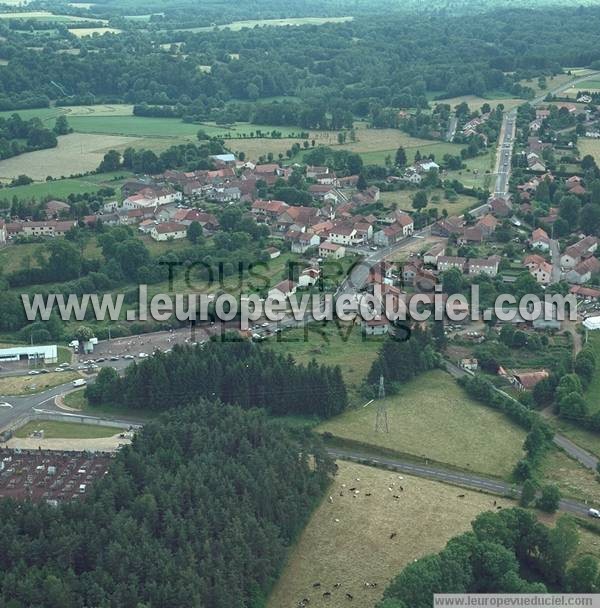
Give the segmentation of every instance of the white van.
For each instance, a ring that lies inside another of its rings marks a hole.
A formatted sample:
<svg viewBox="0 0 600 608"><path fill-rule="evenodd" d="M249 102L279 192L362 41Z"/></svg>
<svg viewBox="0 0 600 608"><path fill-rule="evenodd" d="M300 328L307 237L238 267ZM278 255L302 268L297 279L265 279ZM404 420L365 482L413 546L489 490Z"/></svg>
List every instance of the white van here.
<svg viewBox="0 0 600 608"><path fill-rule="evenodd" d="M87 381L84 379L77 379L73 381L72 384L75 387L79 387L83 386L87 384Z"/></svg>

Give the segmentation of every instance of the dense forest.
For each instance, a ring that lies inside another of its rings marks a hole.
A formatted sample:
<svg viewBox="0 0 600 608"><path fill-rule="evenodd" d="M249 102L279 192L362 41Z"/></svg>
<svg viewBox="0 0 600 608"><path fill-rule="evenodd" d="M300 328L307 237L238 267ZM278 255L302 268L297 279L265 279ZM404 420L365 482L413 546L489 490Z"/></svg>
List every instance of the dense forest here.
<svg viewBox="0 0 600 608"><path fill-rule="evenodd" d="M480 514L472 524L472 531L452 539L439 554L427 556L409 565L388 587L378 608L431 608L434 593L545 593L550 590L583 593L593 593L599 591L598 560L588 555L574 559L578 544L577 524L566 516L560 518L555 527L550 528L537 521L534 513L514 508L495 513L489 512Z"/></svg>
<svg viewBox="0 0 600 608"><path fill-rule="evenodd" d="M117 101L175 107L177 114L192 119L229 121L252 118L256 112L266 119L294 120L307 128L322 127L324 121L344 119L348 112L360 117L380 114L382 108L425 107L430 97L499 92L527 97L532 91L518 83L522 78L560 72L562 66L586 66L600 59L595 37L600 25L600 9L583 7L576 10L549 9L542 12L510 8L490 14L473 14L466 23L462 17L433 14L416 20L400 14L358 16L352 21L311 26L294 26L199 32L187 31L132 31L81 40L50 39L42 52L26 47L21 34L6 27L0 33L7 39L0 44L0 57L8 60L7 68L0 68L0 108L10 109L51 103L70 104ZM272 104L266 117L264 109L257 110L259 100L275 96L293 96L298 108L292 108L287 119ZM78 55L62 52L65 43L81 50ZM177 52L168 48L173 41L179 43ZM211 66L210 72L197 69L199 65Z"/></svg>
<svg viewBox="0 0 600 608"><path fill-rule="evenodd" d="M245 408L260 407L275 415L298 414L328 418L343 411L348 403L346 388L339 367L319 365L314 361L305 366L296 364L291 356L286 357L248 341L238 340L234 342L210 341L203 345L193 346L175 346L172 352L167 354L158 352L142 363L129 366L121 378L113 368L103 368L94 384L87 386L86 395L92 404L124 404L134 409L159 410L174 408L196 397L216 398Z"/></svg>
<svg viewBox="0 0 600 608"><path fill-rule="evenodd" d="M334 466L309 434L295 439L262 413L206 402L178 409L145 426L132 444L118 453L107 476L97 483L85 500L54 506L0 500L0 605L15 608L78 608L84 606L134 608L149 606L236 608L261 606L284 561L287 548L301 530L328 483Z"/></svg>

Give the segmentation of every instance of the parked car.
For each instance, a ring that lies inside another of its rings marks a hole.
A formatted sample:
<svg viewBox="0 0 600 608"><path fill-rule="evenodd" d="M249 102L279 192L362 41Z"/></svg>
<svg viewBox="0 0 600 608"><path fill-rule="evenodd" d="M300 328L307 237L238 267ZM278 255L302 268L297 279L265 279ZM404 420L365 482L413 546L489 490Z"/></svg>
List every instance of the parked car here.
<svg viewBox="0 0 600 608"><path fill-rule="evenodd" d="M591 507L588 511L588 515L591 517L600 519L600 511L596 509L592 508Z"/></svg>

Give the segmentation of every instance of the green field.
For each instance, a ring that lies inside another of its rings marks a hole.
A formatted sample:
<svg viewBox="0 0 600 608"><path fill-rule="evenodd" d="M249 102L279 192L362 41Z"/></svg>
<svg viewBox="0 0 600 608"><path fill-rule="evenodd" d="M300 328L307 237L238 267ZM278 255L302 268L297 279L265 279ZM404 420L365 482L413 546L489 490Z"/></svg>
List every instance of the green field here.
<svg viewBox="0 0 600 608"><path fill-rule="evenodd" d="M122 432L122 428L105 426L42 420L44 421L31 421L16 431L14 435L18 438L27 438L34 432L43 429L45 439L91 439L109 437Z"/></svg>
<svg viewBox="0 0 600 608"><path fill-rule="evenodd" d="M431 193L429 202L427 208L437 208L440 212L445 208L450 216L462 214L467 209L478 203L478 199L469 196L459 195L457 201L451 202L444 198L444 193L442 189L434 189ZM397 207L410 213L414 212L412 205L412 199L416 191L411 189L409 190L403 190L380 193L380 200L386 204L386 206L390 206L395 203ZM439 202L431 201L431 195L439 197Z"/></svg>
<svg viewBox="0 0 600 608"><path fill-rule="evenodd" d="M329 432L337 437L396 452L451 465L470 471L507 478L521 455L525 433L501 414L474 401L458 386L451 376L439 370L426 373L400 388L400 394L386 399L390 429L389 433L375 432L374 428L377 403L351 410L318 426L319 432Z"/></svg>
<svg viewBox="0 0 600 608"><path fill-rule="evenodd" d="M61 23L89 21L100 22L106 22L106 20L100 19L96 19L66 15L54 14L48 11L16 11L12 12L0 13L0 19L14 19Z"/></svg>
<svg viewBox="0 0 600 608"><path fill-rule="evenodd" d="M544 455L539 472L539 478L545 483L553 483L559 486L563 495L579 500L587 501L593 504L600 504L600 486L596 474L568 456L560 449L553 447Z"/></svg>
<svg viewBox="0 0 600 608"><path fill-rule="evenodd" d="M592 349L595 355L597 363L597 367L593 376L591 382L586 391L586 399L591 408L592 413L600 410L600 332L593 332L588 332L588 344ZM600 435L598 439L600 446Z"/></svg>
<svg viewBox="0 0 600 608"><path fill-rule="evenodd" d="M98 407L90 405L84 395L85 388L65 394L64 403L67 407L77 410L81 410L84 414L109 418L118 418L121 420L130 420L134 422L146 421L159 416L161 412L143 411L136 411L120 406L111 406L107 405Z"/></svg>
<svg viewBox="0 0 600 608"><path fill-rule="evenodd" d="M597 163L600 163L600 139L592 139L588 138L580 137L577 142L577 146L580 152L581 156L589 155L593 156Z"/></svg>
<svg viewBox="0 0 600 608"><path fill-rule="evenodd" d="M274 586L266 606L270 608L290 608L298 605L298 598L310 598L310 607L346 608L353 605L362 608L376 608L388 584L406 565L423 556L438 552L449 539L470 530L470 522L483 511L514 506L514 501L407 475L400 476L394 472L337 460L339 469L331 487L332 503L325 498L312 514L310 520L293 546L281 575ZM402 483L403 490L397 500L388 489ZM359 493L341 492L344 487L357 487ZM365 586L365 580L377 584L376 588ZM320 581L320 589L313 588L314 581ZM353 595L353 601L347 600L346 591ZM393 540L389 537L392 531L398 533ZM330 597L323 597L323 591L331 593Z"/></svg>
<svg viewBox="0 0 600 608"><path fill-rule="evenodd" d="M358 394L358 390L366 376L381 346L382 339L377 337L363 337L359 326L342 325L338 328L332 322L324 326L315 323L308 326L307 331L300 329L289 330L269 340L265 343L267 347L284 354L291 354L297 362L305 364L314 359L319 363L336 366L340 366L344 379L350 391L350 398L357 405L362 402Z"/></svg>
<svg viewBox="0 0 600 608"><path fill-rule="evenodd" d="M85 176L81 178L74 178L50 181L48 182L35 182L29 185L6 188L0 188L0 201L5 200L10 201L15 196L20 199L32 199L41 200L46 197L50 197L60 199L65 199L71 193L76 194L93 193L104 187L112 187L118 191L122 179L126 179L134 174L126 171L119 171L119 172ZM119 180L112 181L115 178L119 178Z"/></svg>
<svg viewBox="0 0 600 608"><path fill-rule="evenodd" d="M77 372L65 371L67 372L52 372L35 376L7 376L0 379L0 394L16 396L39 393L46 390L72 381L81 377Z"/></svg>

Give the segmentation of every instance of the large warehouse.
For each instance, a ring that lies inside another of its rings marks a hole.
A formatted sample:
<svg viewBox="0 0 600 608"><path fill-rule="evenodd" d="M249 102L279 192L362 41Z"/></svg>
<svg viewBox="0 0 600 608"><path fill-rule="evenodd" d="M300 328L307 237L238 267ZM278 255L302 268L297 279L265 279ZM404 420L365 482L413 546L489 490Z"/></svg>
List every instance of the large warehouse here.
<svg viewBox="0 0 600 608"><path fill-rule="evenodd" d="M42 346L33 346L28 346L0 349L0 364L4 362L16 362L24 360L32 362L42 362L46 364L54 363L58 363L58 351L56 345Z"/></svg>

